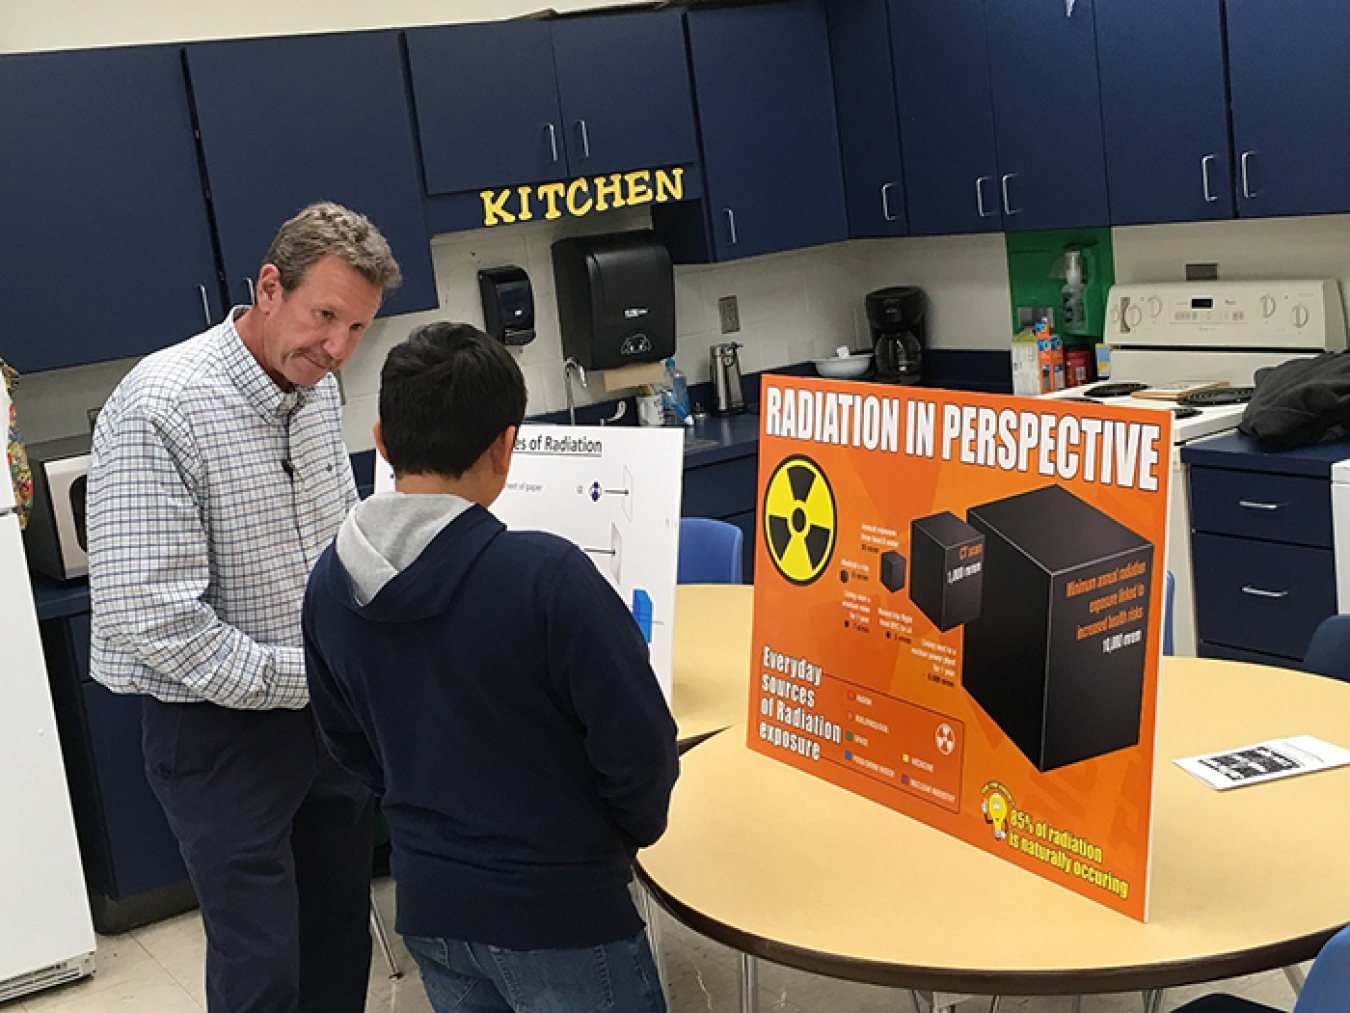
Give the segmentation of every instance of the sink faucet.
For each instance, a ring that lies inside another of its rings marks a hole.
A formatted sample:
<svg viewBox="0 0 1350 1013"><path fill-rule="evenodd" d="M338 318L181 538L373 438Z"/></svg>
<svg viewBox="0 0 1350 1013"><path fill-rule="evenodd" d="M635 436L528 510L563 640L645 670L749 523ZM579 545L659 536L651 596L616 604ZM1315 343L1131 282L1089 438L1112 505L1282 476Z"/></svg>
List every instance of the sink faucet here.
<svg viewBox="0 0 1350 1013"><path fill-rule="evenodd" d="M584 389L588 386L584 367L573 358L569 357L563 363L564 384L566 403L569 416L569 423L575 426L575 407L571 379L573 370L577 373L580 384Z"/></svg>

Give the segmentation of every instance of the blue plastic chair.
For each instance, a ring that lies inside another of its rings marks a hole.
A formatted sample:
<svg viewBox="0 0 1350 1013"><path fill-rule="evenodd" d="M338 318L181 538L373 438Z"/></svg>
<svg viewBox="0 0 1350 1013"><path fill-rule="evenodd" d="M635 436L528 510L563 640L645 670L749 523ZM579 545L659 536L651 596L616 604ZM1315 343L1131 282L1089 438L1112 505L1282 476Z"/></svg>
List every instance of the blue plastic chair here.
<svg viewBox="0 0 1350 1013"><path fill-rule="evenodd" d="M1345 681L1350 681L1350 615L1337 615L1326 617L1315 630L1305 654L1302 665L1303 671Z"/></svg>
<svg viewBox="0 0 1350 1013"><path fill-rule="evenodd" d="M1169 569L1165 574L1164 622L1162 651L1165 656L1170 656L1174 654L1173 628L1173 603L1175 591L1175 578Z"/></svg>
<svg viewBox="0 0 1350 1013"><path fill-rule="evenodd" d="M743 582L742 573L743 534L740 528L727 522L706 518L680 518L677 580L679 584L707 583L712 584L738 584Z"/></svg>
<svg viewBox="0 0 1350 1013"><path fill-rule="evenodd" d="M1350 927L1342 929L1326 943L1314 962L1305 984L1294 1007L1294 1013L1344 1013L1350 1000ZM1227 995L1210 995L1178 1007L1173 1013L1280 1013L1276 1009L1260 1003Z"/></svg>

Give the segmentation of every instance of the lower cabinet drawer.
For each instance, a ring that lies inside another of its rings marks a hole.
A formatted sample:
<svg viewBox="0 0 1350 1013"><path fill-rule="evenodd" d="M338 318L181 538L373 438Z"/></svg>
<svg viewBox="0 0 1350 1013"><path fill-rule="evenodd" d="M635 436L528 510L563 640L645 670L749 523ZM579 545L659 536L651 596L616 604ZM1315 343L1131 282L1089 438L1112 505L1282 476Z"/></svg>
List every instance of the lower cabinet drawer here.
<svg viewBox="0 0 1350 1013"><path fill-rule="evenodd" d="M1192 547L1195 576L1197 627L1201 641L1301 660L1313 632L1323 618L1337 612L1333 551L1195 532Z"/></svg>

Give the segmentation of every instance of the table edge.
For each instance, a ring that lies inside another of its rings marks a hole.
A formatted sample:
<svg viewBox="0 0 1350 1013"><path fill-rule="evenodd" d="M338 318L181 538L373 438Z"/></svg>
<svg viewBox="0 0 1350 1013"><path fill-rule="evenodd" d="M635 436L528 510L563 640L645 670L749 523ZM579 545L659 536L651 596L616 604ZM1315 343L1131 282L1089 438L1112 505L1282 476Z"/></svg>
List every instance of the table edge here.
<svg viewBox="0 0 1350 1013"><path fill-rule="evenodd" d="M688 906L662 889L646 872L639 856L634 868L641 884L667 913L687 927L715 941L752 956L814 974L873 985L986 996L1003 995L1054 996L1139 991L1202 983L1282 968L1313 959L1325 943L1344 926L1339 925L1276 943L1191 959L1150 964L1080 969L1024 971L959 969L890 963L835 955L779 942L729 926Z"/></svg>

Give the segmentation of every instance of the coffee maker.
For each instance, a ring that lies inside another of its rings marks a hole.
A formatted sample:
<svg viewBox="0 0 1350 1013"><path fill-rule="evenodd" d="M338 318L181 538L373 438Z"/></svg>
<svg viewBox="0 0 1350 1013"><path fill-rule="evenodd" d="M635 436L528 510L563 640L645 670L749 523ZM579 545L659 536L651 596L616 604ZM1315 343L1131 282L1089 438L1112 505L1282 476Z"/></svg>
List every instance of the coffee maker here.
<svg viewBox="0 0 1350 1013"><path fill-rule="evenodd" d="M926 302L923 291L917 287L897 286L877 290L865 295L865 308L873 339L875 379L880 382L913 385L921 382L923 350L925 337L924 319Z"/></svg>

